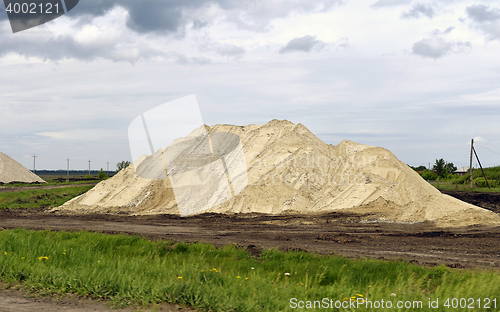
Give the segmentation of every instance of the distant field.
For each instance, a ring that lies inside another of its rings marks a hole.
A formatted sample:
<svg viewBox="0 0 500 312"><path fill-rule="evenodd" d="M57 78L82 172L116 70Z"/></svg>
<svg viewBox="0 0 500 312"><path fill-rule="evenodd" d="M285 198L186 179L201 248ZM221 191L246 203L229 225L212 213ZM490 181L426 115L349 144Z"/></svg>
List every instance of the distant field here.
<svg viewBox="0 0 500 312"><path fill-rule="evenodd" d="M34 208L58 206L73 198L82 194L91 189L95 185L87 185L85 186L72 186L54 189L47 189L27 190L16 192L4 193L0 193L0 209Z"/></svg>
<svg viewBox="0 0 500 312"><path fill-rule="evenodd" d="M87 178L83 175L70 175L69 178L65 175L57 175L40 175L38 176L48 183L41 183L37 182L33 183L19 183L15 182L6 184L0 184L3 187L22 187L26 186L47 185L71 185L89 183L93 183L93 182L97 183L102 180L97 179L97 174L92 177L91 179Z"/></svg>

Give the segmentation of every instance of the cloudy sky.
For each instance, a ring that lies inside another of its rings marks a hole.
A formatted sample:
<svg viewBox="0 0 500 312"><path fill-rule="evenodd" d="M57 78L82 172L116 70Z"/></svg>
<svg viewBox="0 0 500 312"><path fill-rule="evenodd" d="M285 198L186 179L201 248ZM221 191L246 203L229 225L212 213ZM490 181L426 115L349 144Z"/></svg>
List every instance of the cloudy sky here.
<svg viewBox="0 0 500 312"><path fill-rule="evenodd" d="M458 167L468 165L471 138L476 138L478 153L484 166L500 165L500 6L498 1L327 0L321 1L298 0L284 1L240 0L104 0L82 0L72 11L61 17L38 27L13 34L3 5L0 12L0 150L31 169L33 165L33 154L37 155L37 169L65 169L67 156L73 169L86 169L90 158L92 169L106 168L106 162L113 170L119 160L131 160L127 129L132 120L144 112L169 101L192 94L196 95L205 124L227 123L240 125L264 123L276 118L303 124L325 142L335 145L345 139L389 149L402 161L411 165L427 165L438 157L452 162Z"/></svg>

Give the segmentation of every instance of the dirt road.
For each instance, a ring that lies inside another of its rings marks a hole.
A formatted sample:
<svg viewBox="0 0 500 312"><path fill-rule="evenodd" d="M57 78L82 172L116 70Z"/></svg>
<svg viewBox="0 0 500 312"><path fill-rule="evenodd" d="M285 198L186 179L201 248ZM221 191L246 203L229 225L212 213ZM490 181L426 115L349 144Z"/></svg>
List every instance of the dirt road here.
<svg viewBox="0 0 500 312"><path fill-rule="evenodd" d="M72 294L58 299L26 294L22 290L4 289L5 285L0 282L0 312L52 312L56 311L75 312L133 312L139 310L133 307L129 307L122 309L113 309L108 303L87 299L78 298ZM141 307L140 311L147 312L155 311L160 312L180 312L195 311L194 309L168 304L162 304L146 309Z"/></svg>

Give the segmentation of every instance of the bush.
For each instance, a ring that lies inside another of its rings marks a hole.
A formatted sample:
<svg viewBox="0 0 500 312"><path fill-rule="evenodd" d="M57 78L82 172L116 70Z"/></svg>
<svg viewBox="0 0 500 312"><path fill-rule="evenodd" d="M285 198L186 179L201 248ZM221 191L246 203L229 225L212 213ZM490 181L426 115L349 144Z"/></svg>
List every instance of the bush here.
<svg viewBox="0 0 500 312"><path fill-rule="evenodd" d="M88 174L84 176L84 179L94 179L94 177L89 174Z"/></svg>
<svg viewBox="0 0 500 312"><path fill-rule="evenodd" d="M420 174L423 179L428 180L436 180L438 177L438 175L434 172L431 170L430 170L427 169L420 173Z"/></svg>
<svg viewBox="0 0 500 312"><path fill-rule="evenodd" d="M108 178L110 177L103 171L103 168L101 168L99 172L98 171L98 175L97 178L101 180Z"/></svg>
<svg viewBox="0 0 500 312"><path fill-rule="evenodd" d="M483 177L479 177L474 180L475 184L480 187L487 187L487 185L486 181Z"/></svg>

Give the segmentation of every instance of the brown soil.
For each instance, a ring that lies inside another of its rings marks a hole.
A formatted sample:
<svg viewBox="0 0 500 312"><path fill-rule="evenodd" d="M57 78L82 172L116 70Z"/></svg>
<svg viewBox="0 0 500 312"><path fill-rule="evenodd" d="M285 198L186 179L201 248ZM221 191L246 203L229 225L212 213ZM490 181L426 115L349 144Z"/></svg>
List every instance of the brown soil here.
<svg viewBox="0 0 500 312"><path fill-rule="evenodd" d="M60 311L75 312L126 312L141 311L146 312L150 311L167 312L179 312L196 311L192 309L175 305L165 304L158 305L154 307L144 308L139 309L131 307L120 309L114 309L104 302L99 302L94 300L79 298L70 293L64 297L57 299L40 296L36 294L27 294L22 291L13 289L5 289L6 285L0 282L0 312L31 312L35 311L48 312Z"/></svg>
<svg viewBox="0 0 500 312"><path fill-rule="evenodd" d="M207 242L218 246L233 243L245 246L254 246L266 248L279 248L283 250L303 250L324 254L337 254L355 258L366 257L389 259L403 259L426 265L435 265L444 264L451 267L500 267L500 227L474 226L442 229L428 222L414 223L386 223L362 221L366 216L338 212L312 215L287 215L273 216L257 214L226 215L210 214L183 218L171 215L125 216L100 214L80 215L61 215L33 209L28 210L18 209L0 211L0 227L7 228L22 227L32 229L72 230L86 230L98 232L138 234L149 238L191 242ZM499 209L498 194L485 193L481 194L460 192L456 194L447 193L453 195L474 198L475 204L485 208Z"/></svg>
<svg viewBox="0 0 500 312"><path fill-rule="evenodd" d="M30 186L12 187L4 187L0 186L0 193L4 193L15 192L31 190L44 189L54 189L70 187L77 186L85 186L94 185L97 183L93 182L95 183L87 183L68 185L34 185Z"/></svg>
<svg viewBox="0 0 500 312"><path fill-rule="evenodd" d="M461 191L442 191L442 193L447 194L461 200L472 204L492 211L500 215L500 193L488 193Z"/></svg>
<svg viewBox="0 0 500 312"><path fill-rule="evenodd" d="M500 227L474 226L450 229L439 228L430 223L379 223L362 221L366 216L342 213L334 213L311 215L303 215L269 216L256 214L232 215L205 214L200 216L182 218L170 215L134 216L105 215L101 214L85 215L62 215L47 213L47 209L0 210L0 230L21 227L32 229L75 230L87 230L96 232L137 234L148 238L192 242L207 242L218 246L235 243L246 247L248 252L256 256L260 255L260 248L278 248L282 250L303 250L324 254L336 254L354 258L404 259L414 263L433 266L443 264L453 268L500 268ZM36 309L42 311L109 311L107 307L102 304L69 297L58 303L51 299L27 298L20 291L0 290L0 311L32 311ZM500 194L467 192L448 192L447 194L499 213L500 209ZM170 311L173 307L164 304L162 311Z"/></svg>

